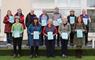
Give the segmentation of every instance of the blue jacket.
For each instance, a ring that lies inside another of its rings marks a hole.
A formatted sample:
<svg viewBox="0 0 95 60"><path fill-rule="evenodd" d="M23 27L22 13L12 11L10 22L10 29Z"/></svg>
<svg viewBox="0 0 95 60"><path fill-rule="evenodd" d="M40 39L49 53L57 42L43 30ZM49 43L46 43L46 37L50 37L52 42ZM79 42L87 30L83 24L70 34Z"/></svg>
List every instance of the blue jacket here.
<svg viewBox="0 0 95 60"><path fill-rule="evenodd" d="M33 35L30 34L34 32L34 31L38 31L41 32L41 25L40 24L35 26L35 25L30 24L28 29L29 39L29 44L31 47L34 43L33 42ZM39 40L37 40L39 43L40 38Z"/></svg>

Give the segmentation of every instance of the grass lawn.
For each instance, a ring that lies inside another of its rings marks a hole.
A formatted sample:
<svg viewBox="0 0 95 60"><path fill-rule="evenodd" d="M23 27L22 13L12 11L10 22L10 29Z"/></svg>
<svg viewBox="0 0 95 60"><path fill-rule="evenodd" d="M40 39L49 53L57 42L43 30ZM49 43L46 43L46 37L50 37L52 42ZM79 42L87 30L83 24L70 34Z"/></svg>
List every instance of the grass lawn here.
<svg viewBox="0 0 95 60"><path fill-rule="evenodd" d="M95 60L95 56L84 56L81 58L77 58L73 56L70 56L66 58L63 58L59 56L53 57L48 57L42 56L35 58L31 58L28 56L24 56L15 58L12 56L0 56L0 60Z"/></svg>

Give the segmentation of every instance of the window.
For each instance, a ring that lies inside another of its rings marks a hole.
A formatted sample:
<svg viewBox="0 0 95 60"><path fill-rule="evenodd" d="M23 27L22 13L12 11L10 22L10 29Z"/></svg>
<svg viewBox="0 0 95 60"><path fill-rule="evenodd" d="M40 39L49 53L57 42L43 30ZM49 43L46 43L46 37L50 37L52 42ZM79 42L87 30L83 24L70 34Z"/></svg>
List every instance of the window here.
<svg viewBox="0 0 95 60"><path fill-rule="evenodd" d="M69 3L69 7L81 7L81 0L69 0L68 3Z"/></svg>
<svg viewBox="0 0 95 60"><path fill-rule="evenodd" d="M62 6L63 7L67 7L68 5L68 0L57 0L57 1L56 5L60 7Z"/></svg>
<svg viewBox="0 0 95 60"><path fill-rule="evenodd" d="M90 7L95 7L95 0L87 0L87 6Z"/></svg>
<svg viewBox="0 0 95 60"><path fill-rule="evenodd" d="M54 7L55 4L55 0L32 0L32 4L33 8L45 8Z"/></svg>

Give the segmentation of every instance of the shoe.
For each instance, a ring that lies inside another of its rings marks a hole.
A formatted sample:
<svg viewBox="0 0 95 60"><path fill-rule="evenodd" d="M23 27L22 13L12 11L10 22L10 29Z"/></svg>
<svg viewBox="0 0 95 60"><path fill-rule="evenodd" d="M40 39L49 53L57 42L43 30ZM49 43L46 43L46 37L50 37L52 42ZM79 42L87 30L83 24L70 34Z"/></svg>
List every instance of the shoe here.
<svg viewBox="0 0 95 60"><path fill-rule="evenodd" d="M33 55L30 55L30 58L33 58Z"/></svg>
<svg viewBox="0 0 95 60"><path fill-rule="evenodd" d="M13 57L16 58L17 56L18 55L14 54Z"/></svg>
<svg viewBox="0 0 95 60"><path fill-rule="evenodd" d="M36 53L35 57L39 56L37 55Z"/></svg>
<svg viewBox="0 0 95 60"><path fill-rule="evenodd" d="M62 56L62 57L66 58L67 57L64 53Z"/></svg>
<svg viewBox="0 0 95 60"><path fill-rule="evenodd" d="M22 55L18 54L18 58L19 57Z"/></svg>

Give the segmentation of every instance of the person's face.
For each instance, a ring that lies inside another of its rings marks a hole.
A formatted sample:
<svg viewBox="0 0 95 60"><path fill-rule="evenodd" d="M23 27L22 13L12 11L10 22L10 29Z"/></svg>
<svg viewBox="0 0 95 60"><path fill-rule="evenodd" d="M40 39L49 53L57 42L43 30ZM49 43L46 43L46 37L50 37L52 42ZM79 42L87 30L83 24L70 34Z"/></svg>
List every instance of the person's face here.
<svg viewBox="0 0 95 60"><path fill-rule="evenodd" d="M7 12L7 15L11 16L9 15L11 15L11 11L9 9Z"/></svg>
<svg viewBox="0 0 95 60"><path fill-rule="evenodd" d="M43 10L43 14L46 14L46 12L47 11Z"/></svg>
<svg viewBox="0 0 95 60"><path fill-rule="evenodd" d="M29 13L34 14L34 10L30 10L32 11Z"/></svg>
<svg viewBox="0 0 95 60"><path fill-rule="evenodd" d="M86 10L83 9L82 12L82 14L86 14Z"/></svg>
<svg viewBox="0 0 95 60"><path fill-rule="evenodd" d="M55 12L58 13L59 13L59 9L57 8L55 8Z"/></svg>
<svg viewBox="0 0 95 60"><path fill-rule="evenodd" d="M48 25L52 25L52 21L49 20L48 23Z"/></svg>
<svg viewBox="0 0 95 60"><path fill-rule="evenodd" d="M64 25L65 24L67 23L67 18L63 18L62 20Z"/></svg>
<svg viewBox="0 0 95 60"><path fill-rule="evenodd" d="M19 19L16 19L16 23L19 23Z"/></svg>
<svg viewBox="0 0 95 60"><path fill-rule="evenodd" d="M19 14L23 12L21 11L23 10L19 9L17 11Z"/></svg>
<svg viewBox="0 0 95 60"><path fill-rule="evenodd" d="M34 19L34 23L37 23L38 20L36 19Z"/></svg>
<svg viewBox="0 0 95 60"><path fill-rule="evenodd" d="M80 17L78 19L78 23L82 23L82 21Z"/></svg>
<svg viewBox="0 0 95 60"><path fill-rule="evenodd" d="M67 17L64 17L63 15L62 19L62 23L65 24L67 23Z"/></svg>
<svg viewBox="0 0 95 60"><path fill-rule="evenodd" d="M74 12L72 11L71 10L70 15L74 15Z"/></svg>

